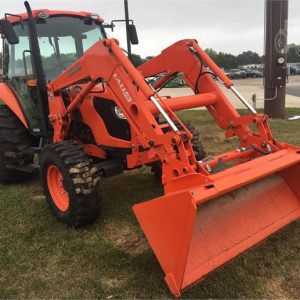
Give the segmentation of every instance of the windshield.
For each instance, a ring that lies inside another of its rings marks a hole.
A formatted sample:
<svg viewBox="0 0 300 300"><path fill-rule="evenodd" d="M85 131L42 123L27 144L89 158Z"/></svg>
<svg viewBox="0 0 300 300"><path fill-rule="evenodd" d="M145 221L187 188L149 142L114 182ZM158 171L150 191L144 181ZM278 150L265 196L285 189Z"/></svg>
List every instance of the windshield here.
<svg viewBox="0 0 300 300"><path fill-rule="evenodd" d="M82 56L85 51L98 41L105 37L101 26L93 20L67 16L59 16L46 19L39 19L37 22L37 31L39 38L39 43L43 65L47 80L52 80L57 77L60 73Z"/></svg>

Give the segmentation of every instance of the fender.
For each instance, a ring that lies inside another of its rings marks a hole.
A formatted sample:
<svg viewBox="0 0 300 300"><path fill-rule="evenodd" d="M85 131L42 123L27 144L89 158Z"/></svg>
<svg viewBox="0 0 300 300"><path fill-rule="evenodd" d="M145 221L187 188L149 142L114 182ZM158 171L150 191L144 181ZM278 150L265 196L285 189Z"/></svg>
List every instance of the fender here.
<svg viewBox="0 0 300 300"><path fill-rule="evenodd" d="M20 105L16 97L10 88L6 83L0 83L0 100L10 108L23 124L28 130L29 127L25 117Z"/></svg>

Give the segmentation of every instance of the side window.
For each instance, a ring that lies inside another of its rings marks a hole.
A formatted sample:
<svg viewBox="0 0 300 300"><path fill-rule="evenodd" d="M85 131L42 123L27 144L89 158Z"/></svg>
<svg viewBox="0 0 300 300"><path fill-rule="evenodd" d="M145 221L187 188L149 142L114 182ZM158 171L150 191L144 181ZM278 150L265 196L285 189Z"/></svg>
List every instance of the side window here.
<svg viewBox="0 0 300 300"><path fill-rule="evenodd" d="M32 69L31 56L29 52L23 52L30 49L29 44L29 39L28 37L20 36L19 39L19 43L15 45L9 45L9 58L10 58L7 71L8 78L18 77L22 77L26 75L27 70L27 75L32 75L33 71ZM26 71L25 70L25 63L26 65ZM25 59L24 61L24 57L25 55Z"/></svg>
<svg viewBox="0 0 300 300"><path fill-rule="evenodd" d="M84 52L88 49L98 41L102 39L103 38L100 32L99 28L94 28L93 30L86 32L83 35L82 43Z"/></svg>

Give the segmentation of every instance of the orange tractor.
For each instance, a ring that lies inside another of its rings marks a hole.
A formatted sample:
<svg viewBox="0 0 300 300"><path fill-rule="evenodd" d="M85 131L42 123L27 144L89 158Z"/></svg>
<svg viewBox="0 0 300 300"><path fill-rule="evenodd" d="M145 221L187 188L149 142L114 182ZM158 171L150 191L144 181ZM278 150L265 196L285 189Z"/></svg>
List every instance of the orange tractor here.
<svg viewBox="0 0 300 300"><path fill-rule="evenodd" d="M165 280L174 296L179 296L182 290L247 249L300 217L300 148L274 139L270 130L267 116L257 113L234 87L232 82L199 46L196 40L182 40L165 49L161 53L138 68L134 67L115 39L108 39L104 30L103 20L91 13L41 10L31 11L29 4L25 2L27 13L18 15L6 14L0 23L3 40L4 82L0 84L0 96L2 104L0 108L0 178L2 182L15 182L27 177L29 173L39 171L44 192L49 206L56 217L71 226L78 227L94 222L98 218L101 198L99 187L102 178L147 165L161 178L164 189L164 196L134 205L133 210L166 276ZM205 107L228 138L237 137L240 144L236 149L219 155L206 157L199 139L199 134L192 125L181 121L174 112L195 107ZM178 74L183 77L188 86L194 91L194 95L173 98L160 96L157 91ZM241 117L220 89L213 77L217 78L243 102L251 114ZM160 79L152 86L148 85L146 79L160 74Z"/></svg>

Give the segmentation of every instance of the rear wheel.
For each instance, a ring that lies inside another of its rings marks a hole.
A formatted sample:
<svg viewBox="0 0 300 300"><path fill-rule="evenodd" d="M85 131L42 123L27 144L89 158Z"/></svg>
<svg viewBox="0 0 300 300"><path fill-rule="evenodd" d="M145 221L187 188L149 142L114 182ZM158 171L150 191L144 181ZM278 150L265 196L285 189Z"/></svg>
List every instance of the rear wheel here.
<svg viewBox="0 0 300 300"><path fill-rule="evenodd" d="M73 141L63 141L65 142L54 143L44 148L41 154L40 161L40 173L42 186L51 210L58 220L71 226L77 228L95 222L99 215L101 200L101 196L99 184L100 182L100 177L97 173L97 169L92 164L88 156L83 150L82 146Z"/></svg>
<svg viewBox="0 0 300 300"><path fill-rule="evenodd" d="M28 173L23 172L16 169L23 167L23 166L32 162L32 155L24 153L25 149L30 147L32 142L31 135L22 123L16 116L8 107L4 105L0 105L0 181L6 183L10 183L19 182L28 179Z"/></svg>
<svg viewBox="0 0 300 300"><path fill-rule="evenodd" d="M184 121L183 123L188 130L190 131L193 136L192 140L191 141L192 146L195 156L198 161L206 157L206 153L202 144L200 134L198 130L188 121ZM160 161L153 164L152 165L151 170L154 174L155 177L159 180L161 180L162 172L162 166ZM178 126L177 122L176 125ZM180 125L179 128L180 130Z"/></svg>

